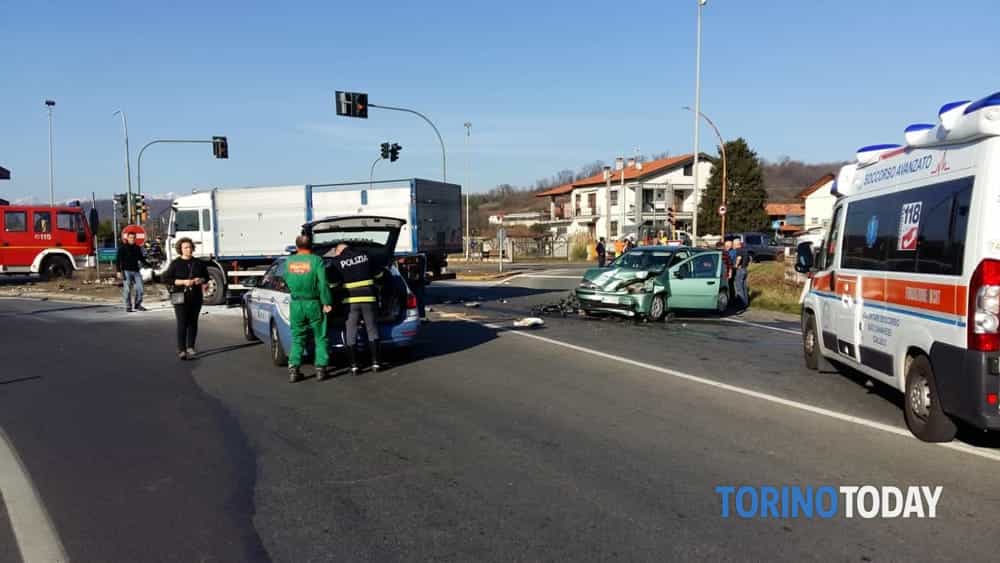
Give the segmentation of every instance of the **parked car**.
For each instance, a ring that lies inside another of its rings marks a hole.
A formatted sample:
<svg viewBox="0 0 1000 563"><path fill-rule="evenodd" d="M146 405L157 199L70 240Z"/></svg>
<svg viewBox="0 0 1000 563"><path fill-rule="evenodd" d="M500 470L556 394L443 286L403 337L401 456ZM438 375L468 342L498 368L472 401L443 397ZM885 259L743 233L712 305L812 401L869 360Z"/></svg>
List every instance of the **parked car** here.
<svg viewBox="0 0 1000 563"><path fill-rule="evenodd" d="M769 234L756 232L747 232L745 233L735 233L727 234L725 238L726 241L738 240L742 241L744 250L748 253L752 261L775 260L779 254L784 254L784 249L777 244Z"/></svg>
<svg viewBox="0 0 1000 563"><path fill-rule="evenodd" d="M380 342L386 349L404 353L410 350L417 336L420 325L416 297L408 287L396 264L394 253L400 230L405 221L401 219L371 216L331 217L305 224L302 231L313 235L314 253L323 257L327 267L327 277L332 285L338 277L332 262L333 250L338 243L345 242L366 252L374 270L386 272L378 286L377 319ZM246 340L262 340L268 343L274 365L287 365L287 353L292 345L289 321L290 293L282 275L287 256L276 259L261 279L250 279L251 289L243 295L243 329ZM344 347L347 305L342 302L346 296L343 289L333 289L334 309L328 316L328 332L332 357L338 358L337 350ZM372 327L365 327L359 332L357 345L364 348L368 341L366 330Z"/></svg>
<svg viewBox="0 0 1000 563"><path fill-rule="evenodd" d="M725 311L728 306L728 284L724 277L724 267L720 251L677 246L644 246L636 248L616 259L608 267L588 269L575 292L582 310L587 314L602 312L634 317L641 316L653 321L662 320L669 309Z"/></svg>

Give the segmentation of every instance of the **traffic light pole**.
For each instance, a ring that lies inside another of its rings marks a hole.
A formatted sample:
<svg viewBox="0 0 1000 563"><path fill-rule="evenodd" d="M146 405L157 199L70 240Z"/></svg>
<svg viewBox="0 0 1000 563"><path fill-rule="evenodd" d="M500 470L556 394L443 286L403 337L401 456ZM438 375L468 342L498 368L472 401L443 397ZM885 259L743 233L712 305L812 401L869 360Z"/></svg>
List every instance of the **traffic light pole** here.
<svg viewBox="0 0 1000 563"><path fill-rule="evenodd" d="M138 155L137 162L137 196L142 195L141 180L141 162L142 156L145 150L154 144L165 143L203 144L212 144L213 140L188 140L166 139L158 139L150 142L143 146ZM132 219L132 210L129 208L128 213L130 223Z"/></svg>
<svg viewBox="0 0 1000 563"><path fill-rule="evenodd" d="M371 166L369 186L369 190L373 189L373 176L375 167L377 163L384 159L380 157L374 160Z"/></svg>
<svg viewBox="0 0 1000 563"><path fill-rule="evenodd" d="M446 154L444 142L437 128L431 120L421 113L410 109L397 107L377 105L369 102L368 107L410 113L416 115L424 120L431 126L438 138L442 152L442 181L447 183L446 168Z"/></svg>

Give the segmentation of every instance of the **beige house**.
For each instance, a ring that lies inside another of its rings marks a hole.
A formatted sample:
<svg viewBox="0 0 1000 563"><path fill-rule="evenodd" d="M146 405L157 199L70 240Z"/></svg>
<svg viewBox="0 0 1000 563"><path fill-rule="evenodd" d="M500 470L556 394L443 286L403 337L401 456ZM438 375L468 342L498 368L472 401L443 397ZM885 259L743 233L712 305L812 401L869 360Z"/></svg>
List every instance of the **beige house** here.
<svg viewBox="0 0 1000 563"><path fill-rule="evenodd" d="M602 173L541 192L535 196L550 198L549 224L557 235L587 233L593 238L604 237L614 240L637 231L637 225L649 222L657 230L666 228L668 212L672 210L677 229L689 232L696 208L693 172L693 155L689 154L642 163L633 168L627 167L622 171L611 170L610 180ZM705 190L715 159L703 154L699 160L699 182L701 193Z"/></svg>

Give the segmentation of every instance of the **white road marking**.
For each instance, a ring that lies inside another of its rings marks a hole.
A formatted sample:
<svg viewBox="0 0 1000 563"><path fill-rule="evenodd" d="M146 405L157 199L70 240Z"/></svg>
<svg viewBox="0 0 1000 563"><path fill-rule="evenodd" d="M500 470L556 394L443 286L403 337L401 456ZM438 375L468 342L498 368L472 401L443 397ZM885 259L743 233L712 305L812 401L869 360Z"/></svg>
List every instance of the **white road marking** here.
<svg viewBox="0 0 1000 563"><path fill-rule="evenodd" d="M801 336L801 331L775 327L763 324L746 321L741 319L727 318L721 318L722 321L747 325L766 329L798 336Z"/></svg>
<svg viewBox="0 0 1000 563"><path fill-rule="evenodd" d="M625 364L660 373L688 381L762 400L787 407L885 432L914 440L918 440L906 429L796 401L773 395L693 375L687 373L626 358L515 329L495 323L483 325L498 330L503 334L513 334ZM985 448L978 448L960 443L942 443L934 445L990 460L1000 462L1000 452Z"/></svg>
<svg viewBox="0 0 1000 563"><path fill-rule="evenodd" d="M21 461L6 434L0 428L0 491L22 560L27 563L44 562L68 562L68 557L49 516L42 503Z"/></svg>

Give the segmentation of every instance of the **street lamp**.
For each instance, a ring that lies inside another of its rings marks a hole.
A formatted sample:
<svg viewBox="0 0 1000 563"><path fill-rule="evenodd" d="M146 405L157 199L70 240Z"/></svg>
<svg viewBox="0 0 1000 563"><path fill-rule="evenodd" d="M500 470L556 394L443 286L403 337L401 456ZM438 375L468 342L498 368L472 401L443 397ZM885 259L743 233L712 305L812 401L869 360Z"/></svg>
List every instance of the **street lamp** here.
<svg viewBox="0 0 1000 563"><path fill-rule="evenodd" d="M702 21L702 9L707 4L707 0L698 0L697 15L695 78L694 140L693 163L693 173L695 209L692 225L692 242L696 242L698 235L698 212L700 208L700 197L698 163L699 159L700 94L701 39Z"/></svg>
<svg viewBox="0 0 1000 563"><path fill-rule="evenodd" d="M611 237L610 230L611 200L610 192L611 188L611 181L612 177L611 166L607 165L603 165L603 177L606 182L606 199L605 227L604 231L606 240L610 241ZM592 210L592 214L596 212L596 210Z"/></svg>
<svg viewBox="0 0 1000 563"><path fill-rule="evenodd" d="M464 126L467 132L466 139L466 191L465 206L466 214L465 237L465 254L467 263L471 258L470 216L470 201L471 179L471 155L469 151L469 147L471 140L471 132L472 122L465 122Z"/></svg>
<svg viewBox="0 0 1000 563"><path fill-rule="evenodd" d="M703 113L697 112L696 117L699 116L705 120L711 127L715 133L718 139L722 158L721 199L721 205L725 208L727 200L727 163L724 140L714 122ZM726 231L726 215L721 213L721 235L724 242ZM689 106L685 106L681 109L692 111Z"/></svg>
<svg viewBox="0 0 1000 563"><path fill-rule="evenodd" d="M54 179L53 156L53 139L52 130L53 108L56 104L56 102L52 100L45 100L45 106L47 106L48 112L49 144L49 177L50 199L50 206L54 206Z"/></svg>

